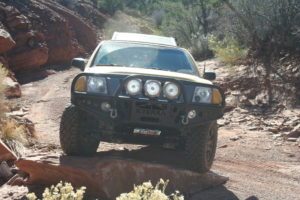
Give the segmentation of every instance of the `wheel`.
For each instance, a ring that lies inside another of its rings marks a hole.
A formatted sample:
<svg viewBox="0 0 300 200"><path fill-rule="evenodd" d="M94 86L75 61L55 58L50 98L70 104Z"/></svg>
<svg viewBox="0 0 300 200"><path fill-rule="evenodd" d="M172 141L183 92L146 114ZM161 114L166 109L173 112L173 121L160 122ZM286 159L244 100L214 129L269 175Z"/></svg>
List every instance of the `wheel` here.
<svg viewBox="0 0 300 200"><path fill-rule="evenodd" d="M67 155L91 155L96 153L100 140L100 135L97 131L98 124L94 117L72 105L69 105L64 111L61 119L60 128L60 141L62 149Z"/></svg>
<svg viewBox="0 0 300 200"><path fill-rule="evenodd" d="M187 168L193 171L200 172L198 173L203 173L209 171L213 163L216 151L218 133L218 129L216 121L213 122L194 129L188 133L187 134L185 149L187 158Z"/></svg>

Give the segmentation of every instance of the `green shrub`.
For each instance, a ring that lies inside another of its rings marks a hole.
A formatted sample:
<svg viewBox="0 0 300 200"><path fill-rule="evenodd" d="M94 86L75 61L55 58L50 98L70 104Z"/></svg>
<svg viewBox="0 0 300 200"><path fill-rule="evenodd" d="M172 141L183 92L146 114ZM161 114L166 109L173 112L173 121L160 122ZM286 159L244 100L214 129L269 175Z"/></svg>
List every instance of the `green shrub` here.
<svg viewBox="0 0 300 200"><path fill-rule="evenodd" d="M222 62L226 64L230 64L232 65L236 63L236 62L240 60L245 59L248 53L248 49L242 48L236 40L232 37L228 36L226 37L222 40L221 41L217 40L217 38L213 36L209 41L209 45L210 49L212 49L215 54L221 61Z"/></svg>
<svg viewBox="0 0 300 200"><path fill-rule="evenodd" d="M135 186L134 187L133 191L126 193L121 194L120 196L115 199L118 200L184 200L184 196L180 195L178 191L170 195L165 194L165 191L169 181L163 181L162 179L156 184L155 188L150 181L146 182L141 185Z"/></svg>
<svg viewBox="0 0 300 200"><path fill-rule="evenodd" d="M84 198L84 194L86 189L85 187L78 188L75 192L73 187L70 183L66 183L60 182L55 186L53 185L49 188L47 188L45 189L43 195L42 193L43 199L44 200L81 200ZM37 198L35 194L33 193L28 193L30 194L26 195L27 199L30 200L37 200Z"/></svg>
<svg viewBox="0 0 300 200"><path fill-rule="evenodd" d="M97 2L99 10L105 13L107 13L111 15L112 15L118 10L123 10L124 4L125 3L121 0L98 0Z"/></svg>

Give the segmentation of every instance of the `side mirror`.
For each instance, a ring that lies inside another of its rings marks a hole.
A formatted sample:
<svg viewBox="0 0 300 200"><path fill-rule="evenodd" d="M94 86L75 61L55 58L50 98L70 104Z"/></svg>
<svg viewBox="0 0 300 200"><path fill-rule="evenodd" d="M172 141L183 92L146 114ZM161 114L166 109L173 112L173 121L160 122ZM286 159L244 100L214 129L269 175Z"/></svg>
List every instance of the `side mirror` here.
<svg viewBox="0 0 300 200"><path fill-rule="evenodd" d="M205 72L203 76L204 79L211 80L215 80L216 78L216 73L214 72Z"/></svg>
<svg viewBox="0 0 300 200"><path fill-rule="evenodd" d="M71 63L71 66L78 68L82 71L84 71L84 70L87 60L82 58L74 58Z"/></svg>

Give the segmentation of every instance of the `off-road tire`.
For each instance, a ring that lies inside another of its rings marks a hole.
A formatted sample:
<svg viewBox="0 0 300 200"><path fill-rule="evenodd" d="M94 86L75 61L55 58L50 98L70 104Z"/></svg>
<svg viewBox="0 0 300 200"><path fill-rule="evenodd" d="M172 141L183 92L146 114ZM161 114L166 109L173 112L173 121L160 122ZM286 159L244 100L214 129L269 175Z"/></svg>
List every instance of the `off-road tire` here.
<svg viewBox="0 0 300 200"><path fill-rule="evenodd" d="M216 150L218 133L218 129L216 121L213 122L196 128L195 128L187 133L187 135L185 149L186 154L187 158L187 168L190 170L201 173L204 173L210 170L211 167L215 156Z"/></svg>
<svg viewBox="0 0 300 200"><path fill-rule="evenodd" d="M66 107L64 111L61 119L60 128L60 141L62 149L66 155L71 155L88 156L96 153L97 149L99 145L100 139L98 131L98 124L94 117L83 111L73 105L69 105L71 106Z"/></svg>

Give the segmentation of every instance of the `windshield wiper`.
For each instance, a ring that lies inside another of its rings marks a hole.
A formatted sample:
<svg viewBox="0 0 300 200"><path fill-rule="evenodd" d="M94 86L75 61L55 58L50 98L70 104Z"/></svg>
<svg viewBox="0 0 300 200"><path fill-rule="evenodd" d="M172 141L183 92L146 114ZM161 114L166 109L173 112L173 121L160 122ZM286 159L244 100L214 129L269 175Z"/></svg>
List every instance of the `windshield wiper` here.
<svg viewBox="0 0 300 200"><path fill-rule="evenodd" d="M163 69L154 67L149 67L151 68L144 68L147 69L152 69L164 71L171 71L172 73L172 70Z"/></svg>
<svg viewBox="0 0 300 200"><path fill-rule="evenodd" d="M111 64L98 64L95 66L122 66L124 65Z"/></svg>

